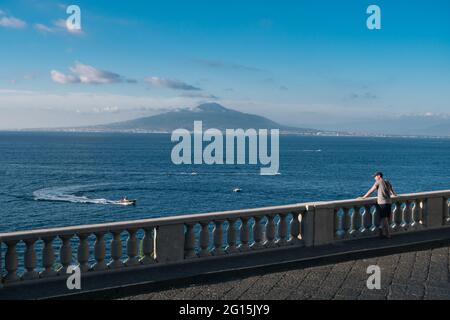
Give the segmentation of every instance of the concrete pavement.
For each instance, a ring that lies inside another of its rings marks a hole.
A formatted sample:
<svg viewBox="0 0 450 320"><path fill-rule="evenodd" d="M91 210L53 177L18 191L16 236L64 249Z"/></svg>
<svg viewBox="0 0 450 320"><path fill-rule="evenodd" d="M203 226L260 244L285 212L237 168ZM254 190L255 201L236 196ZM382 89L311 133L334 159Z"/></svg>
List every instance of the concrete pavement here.
<svg viewBox="0 0 450 320"><path fill-rule="evenodd" d="M179 299L193 299L197 300L220 299L247 299L254 300L277 299L287 300L324 299L450 299L450 270L449 266L450 252L450 247L446 247L402 253L367 259L360 259L333 264L302 268L295 268L290 270L243 277L238 276L225 281L193 284L189 286L174 288L142 294L125 298L130 300ZM378 265L381 269L381 290L367 290L366 281L369 276L366 272L368 265Z"/></svg>

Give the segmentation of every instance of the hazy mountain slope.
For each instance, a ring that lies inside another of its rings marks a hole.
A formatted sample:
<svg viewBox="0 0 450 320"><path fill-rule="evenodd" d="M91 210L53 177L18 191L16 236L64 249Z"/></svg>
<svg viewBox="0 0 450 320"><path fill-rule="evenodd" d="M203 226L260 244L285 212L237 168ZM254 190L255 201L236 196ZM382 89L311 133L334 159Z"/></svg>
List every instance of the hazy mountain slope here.
<svg viewBox="0 0 450 320"><path fill-rule="evenodd" d="M228 109L216 103L207 103L198 106L193 109L183 109L143 118L121 122L91 127L91 129L118 131L151 131L170 132L181 127L192 131L194 122L201 120L203 123L203 128L216 128L222 130L229 128L234 129L240 128L245 129L251 128L260 129L280 129L281 131L292 132L314 133L319 131L312 129L295 128L282 125L261 116L239 112L234 110Z"/></svg>

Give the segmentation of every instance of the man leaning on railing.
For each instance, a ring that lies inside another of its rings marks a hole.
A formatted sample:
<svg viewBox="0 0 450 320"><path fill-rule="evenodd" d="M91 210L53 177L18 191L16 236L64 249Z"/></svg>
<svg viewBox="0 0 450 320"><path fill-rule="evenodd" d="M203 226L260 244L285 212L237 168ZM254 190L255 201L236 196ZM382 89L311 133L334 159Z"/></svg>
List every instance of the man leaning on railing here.
<svg viewBox="0 0 450 320"><path fill-rule="evenodd" d="M393 188L391 183L383 178L383 172L377 172L373 175L375 182L371 189L362 197L364 199L369 197L373 192L377 191L377 208L380 213L380 226L379 231L380 237L386 238L390 238L389 223L392 208L392 204L391 195L396 196L397 195Z"/></svg>

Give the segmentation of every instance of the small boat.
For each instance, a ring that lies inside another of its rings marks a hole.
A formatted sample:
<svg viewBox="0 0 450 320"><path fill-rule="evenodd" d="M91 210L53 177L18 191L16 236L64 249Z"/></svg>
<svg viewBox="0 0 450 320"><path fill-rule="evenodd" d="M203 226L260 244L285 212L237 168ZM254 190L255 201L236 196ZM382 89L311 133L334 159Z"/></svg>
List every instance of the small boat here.
<svg viewBox="0 0 450 320"><path fill-rule="evenodd" d="M232 191L236 193L242 192L241 191L241 189L240 188L236 188Z"/></svg>
<svg viewBox="0 0 450 320"><path fill-rule="evenodd" d="M124 199L119 200L118 203L120 205L126 205L124 206L132 205L136 205L137 200L132 200L124 198Z"/></svg>

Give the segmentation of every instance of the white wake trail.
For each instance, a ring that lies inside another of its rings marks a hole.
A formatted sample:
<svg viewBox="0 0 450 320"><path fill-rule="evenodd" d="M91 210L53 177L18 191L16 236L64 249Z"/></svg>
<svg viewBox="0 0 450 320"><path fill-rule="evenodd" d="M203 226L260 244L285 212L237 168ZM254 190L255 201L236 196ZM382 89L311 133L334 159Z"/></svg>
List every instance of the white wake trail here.
<svg viewBox="0 0 450 320"><path fill-rule="evenodd" d="M39 201L51 201L66 202L88 204L97 204L107 205L109 204L118 205L122 204L118 201L110 200L102 198L91 198L84 196L78 196L74 194L80 192L87 187L92 187L92 185L84 186L55 187L41 189L33 192L34 200Z"/></svg>

